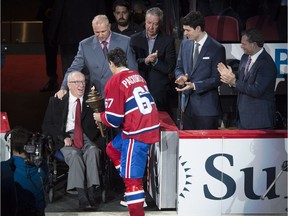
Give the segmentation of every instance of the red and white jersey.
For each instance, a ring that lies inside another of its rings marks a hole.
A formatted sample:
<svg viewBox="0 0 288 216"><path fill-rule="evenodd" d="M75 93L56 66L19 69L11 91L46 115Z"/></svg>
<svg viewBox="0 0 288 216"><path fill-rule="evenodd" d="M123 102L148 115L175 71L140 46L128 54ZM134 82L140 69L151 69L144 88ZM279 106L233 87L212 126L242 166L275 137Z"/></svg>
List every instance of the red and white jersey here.
<svg viewBox="0 0 288 216"><path fill-rule="evenodd" d="M123 138L131 138L149 144L151 144L159 141L160 135L159 129L160 125L158 113L154 100L149 91L145 80L138 72L126 69L112 76L108 81L105 87L104 94L105 92L105 112L101 113L101 119L105 125L116 128L120 127L123 133Z"/></svg>

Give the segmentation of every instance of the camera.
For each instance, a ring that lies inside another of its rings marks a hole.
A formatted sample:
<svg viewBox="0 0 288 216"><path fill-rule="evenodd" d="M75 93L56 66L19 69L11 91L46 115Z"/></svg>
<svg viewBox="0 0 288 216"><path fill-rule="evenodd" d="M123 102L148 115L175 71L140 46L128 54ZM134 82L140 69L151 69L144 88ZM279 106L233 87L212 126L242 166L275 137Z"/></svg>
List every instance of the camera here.
<svg viewBox="0 0 288 216"><path fill-rule="evenodd" d="M30 139L24 147L24 151L26 152L27 156L26 163L30 165L34 165L38 167L40 167L42 163L43 159L45 159L46 151L46 150L50 149L52 138L49 136L44 135L44 134L37 133L32 135Z"/></svg>
<svg viewBox="0 0 288 216"><path fill-rule="evenodd" d="M47 158L47 155L51 154L52 150L53 142L52 137L48 135L39 133L33 133L30 131L22 127L16 127L5 134L4 138L7 143L8 144L6 144L11 154L14 149L17 152L24 152L26 155L26 161L25 159L26 164L33 165L39 167L42 165L43 160Z"/></svg>

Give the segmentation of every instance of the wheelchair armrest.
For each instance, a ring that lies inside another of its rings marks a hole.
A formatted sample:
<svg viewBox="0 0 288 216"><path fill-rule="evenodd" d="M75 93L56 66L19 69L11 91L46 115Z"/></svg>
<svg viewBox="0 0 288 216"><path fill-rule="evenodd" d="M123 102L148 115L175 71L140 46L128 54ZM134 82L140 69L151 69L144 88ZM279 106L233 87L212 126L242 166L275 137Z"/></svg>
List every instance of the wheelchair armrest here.
<svg viewBox="0 0 288 216"><path fill-rule="evenodd" d="M56 158L61 161L65 161L63 153L59 150L56 150L54 153L55 158Z"/></svg>

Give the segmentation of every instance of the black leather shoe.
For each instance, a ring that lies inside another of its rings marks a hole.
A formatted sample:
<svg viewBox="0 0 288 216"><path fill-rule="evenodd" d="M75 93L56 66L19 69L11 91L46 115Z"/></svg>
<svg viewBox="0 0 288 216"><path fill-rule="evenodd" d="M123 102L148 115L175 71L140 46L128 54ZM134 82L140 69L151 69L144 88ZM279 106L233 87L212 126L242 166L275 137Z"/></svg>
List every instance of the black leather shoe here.
<svg viewBox="0 0 288 216"><path fill-rule="evenodd" d="M44 85L40 91L41 92L55 91L58 90L58 83L56 82L52 82L50 81L48 82Z"/></svg>
<svg viewBox="0 0 288 216"><path fill-rule="evenodd" d="M87 197L86 199L80 199L79 202L79 208L80 210L84 210L91 209L92 208L88 200L87 201Z"/></svg>
<svg viewBox="0 0 288 216"><path fill-rule="evenodd" d="M96 190L94 186L93 186L89 188L88 189L88 197L90 204L92 208L96 208L97 203L96 198L96 194L97 188Z"/></svg>

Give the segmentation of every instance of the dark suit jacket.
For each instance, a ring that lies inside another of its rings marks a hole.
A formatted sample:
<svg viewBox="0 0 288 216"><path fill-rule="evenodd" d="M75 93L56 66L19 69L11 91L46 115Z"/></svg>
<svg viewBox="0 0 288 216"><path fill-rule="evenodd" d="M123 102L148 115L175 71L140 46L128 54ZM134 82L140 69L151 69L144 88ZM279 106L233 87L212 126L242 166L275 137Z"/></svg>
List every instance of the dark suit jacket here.
<svg viewBox="0 0 288 216"><path fill-rule="evenodd" d="M66 137L70 137L68 133L66 133L66 126L68 111L69 94L66 94L61 101L56 97L52 97L49 99L49 103L47 108L42 126L42 131L47 134L52 136L55 144L56 144L56 149L61 149L64 145L64 140ZM81 117L83 133L85 133L90 140L95 142L95 141L100 135L99 131L93 117L93 110L89 107L84 98L83 100Z"/></svg>
<svg viewBox="0 0 288 216"><path fill-rule="evenodd" d="M244 129L254 129L273 128L275 121L275 97L274 93L275 85L277 74L277 69L275 64L273 60L269 54L264 49L250 69L248 74L248 78L244 79L244 72L246 63L248 59L248 55L244 54L241 59L237 73L238 77L236 84L236 89L238 92L238 99L237 103L238 107L238 117L243 128Z"/></svg>
<svg viewBox="0 0 288 216"><path fill-rule="evenodd" d="M151 64L147 65L145 63L145 59L149 54L149 49L147 40L146 35L146 30L145 30L131 36L131 45L135 53L139 69L139 72L144 78L147 82L148 88L154 99L158 108L167 107L168 101L167 94L169 90L171 81L171 74L174 78L174 72L176 61L176 55L174 39L173 37L167 35L160 31L157 36L154 45L152 52L158 51L158 61L155 65Z"/></svg>
<svg viewBox="0 0 288 216"><path fill-rule="evenodd" d="M226 62L226 57L225 50L224 46L219 43L211 37L209 35L200 52L196 63L193 62L193 56L194 42L187 39L183 40L180 46L175 73L176 79L181 76L185 75L187 73L189 76L189 81L195 83L196 90L187 91L182 94L184 98L183 100L182 109L185 110L188 104L188 102L191 103L191 110L187 110L187 114L199 116L219 116L221 113L218 91L218 86L221 84L220 79L220 75L217 69L217 64L220 62Z"/></svg>
<svg viewBox="0 0 288 216"><path fill-rule="evenodd" d="M95 35L92 36L81 41L79 44L78 52L70 68L68 68L62 83L61 89L67 89L67 77L70 72L75 71L82 71L83 67L87 67L89 74L90 85L95 84L97 89L102 96L104 96L104 88L108 79L112 76L107 59L105 59L101 45ZM112 32L111 39L110 37L109 51L117 47L121 48L125 52L127 56L128 64L128 68L134 70L139 70L136 61L135 56L130 47L130 38L127 36Z"/></svg>

